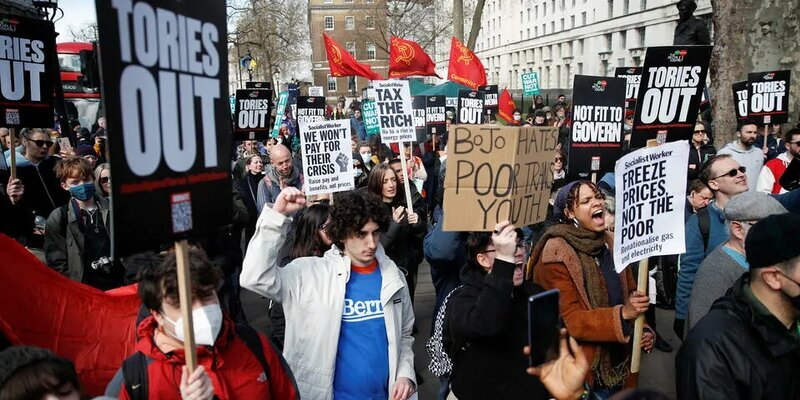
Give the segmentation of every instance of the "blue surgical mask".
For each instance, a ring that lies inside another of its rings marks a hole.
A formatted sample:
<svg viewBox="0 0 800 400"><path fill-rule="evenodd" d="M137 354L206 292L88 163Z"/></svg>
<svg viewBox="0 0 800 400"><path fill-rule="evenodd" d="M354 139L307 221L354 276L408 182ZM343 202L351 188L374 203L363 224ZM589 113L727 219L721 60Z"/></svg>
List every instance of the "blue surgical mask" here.
<svg viewBox="0 0 800 400"><path fill-rule="evenodd" d="M70 195L76 199L82 201L86 201L90 199L94 195L96 190L95 186L93 182L89 182L74 186L69 188Z"/></svg>

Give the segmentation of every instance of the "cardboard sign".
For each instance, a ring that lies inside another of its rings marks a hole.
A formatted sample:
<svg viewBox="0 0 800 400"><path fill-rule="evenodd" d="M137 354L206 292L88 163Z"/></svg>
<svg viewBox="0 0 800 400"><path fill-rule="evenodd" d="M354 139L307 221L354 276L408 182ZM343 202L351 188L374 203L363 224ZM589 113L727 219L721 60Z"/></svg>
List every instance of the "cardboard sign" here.
<svg viewBox="0 0 800 400"><path fill-rule="evenodd" d="M271 111L271 103L272 91L267 89L251 89L249 90L236 90L236 97L234 119L234 140L263 140L267 138L270 130L269 123Z"/></svg>
<svg viewBox="0 0 800 400"><path fill-rule="evenodd" d="M283 120L285 116L285 112L288 101L288 91L283 91L279 93L279 98L275 114L275 119L271 135L274 139L275 138L279 137L280 126L282 125Z"/></svg>
<svg viewBox="0 0 800 400"><path fill-rule="evenodd" d="M460 124L472 124L476 125L483 123L483 115L484 101L483 94L477 91L463 90L459 90L457 122Z"/></svg>
<svg viewBox="0 0 800 400"><path fill-rule="evenodd" d="M380 134L380 126L377 108L377 106L375 102L371 100L364 100L361 105L362 115L363 120L364 120L367 137L369 137Z"/></svg>
<svg viewBox="0 0 800 400"><path fill-rule="evenodd" d="M0 13L0 66L0 126L14 127L27 126L42 126L53 121L53 82L57 64L53 57L55 53L55 36L53 23L48 21Z"/></svg>
<svg viewBox="0 0 800 400"><path fill-rule="evenodd" d="M738 121L743 121L748 119L748 81L742 81L740 82L736 82L732 84L732 88L734 103L734 107L736 116Z"/></svg>
<svg viewBox="0 0 800 400"><path fill-rule="evenodd" d="M380 126L381 142L386 143L411 142L416 141L416 129L414 123L412 112L412 100L409 87L409 82L402 80L385 80L381 81L373 81Z"/></svg>
<svg viewBox="0 0 800 400"><path fill-rule="evenodd" d="M781 71L758 72L748 74L748 115L750 119L761 124L783 124L788 122L788 111L790 80L791 71L787 70Z"/></svg>
<svg viewBox="0 0 800 400"><path fill-rule="evenodd" d="M498 98L499 94L498 89L498 85L490 85L486 86L481 86L477 89L484 94L484 109L489 111L483 113L486 114L496 115L498 111Z"/></svg>
<svg viewBox="0 0 800 400"><path fill-rule="evenodd" d="M685 191L687 182L686 167L688 162L689 148L689 141L679 141L655 147L644 148L628 154L618 161L615 168L616 202L616 212L614 239L614 259L617 272L624 270L627 265L652 256L679 254L685 253L684 211Z"/></svg>
<svg viewBox="0 0 800 400"><path fill-rule="evenodd" d="M532 73L522 74L521 79L522 79L523 93L524 96L531 96L540 94L540 86L537 72L530 72Z"/></svg>
<svg viewBox="0 0 800 400"><path fill-rule="evenodd" d="M626 102L626 109L634 109L638 95L642 71L642 67L618 67L615 71L615 77L626 79L626 90L625 94Z"/></svg>
<svg viewBox="0 0 800 400"><path fill-rule="evenodd" d="M430 135L437 134L442 135L446 134L446 119L445 98L442 96L428 96L426 100L426 114L427 134Z"/></svg>
<svg viewBox="0 0 800 400"><path fill-rule="evenodd" d="M305 121L300 123L303 170L306 188L304 193L311 195L344 191L355 189L353 164L351 146L351 131L350 120L330 120L332 121L310 122Z"/></svg>
<svg viewBox="0 0 800 400"><path fill-rule="evenodd" d="M427 102L425 96L414 96L412 102L412 109L416 134L416 142L424 142L427 136L426 109Z"/></svg>
<svg viewBox="0 0 800 400"><path fill-rule="evenodd" d="M302 125L304 123L310 123L324 121L325 119L326 105L324 97L299 96L297 100L297 117L296 117L298 125Z"/></svg>
<svg viewBox="0 0 800 400"><path fill-rule="evenodd" d="M262 89L271 90L273 89L272 84L271 82L255 82L247 81L249 82L245 82L245 88L248 89Z"/></svg>
<svg viewBox="0 0 800 400"><path fill-rule="evenodd" d="M206 238L213 230L230 224L231 202L230 159L231 125L228 101L227 31L225 4L217 1L173 2L142 0L127 3L108 0L98 0L96 4L103 82L103 100L107 118L111 168L114 172L112 219L113 257L117 258L145 250L157 250L161 245L188 237ZM164 32L157 26L194 27L188 34L198 40L179 39L184 33ZM169 43L173 51L158 51L157 43Z"/></svg>
<svg viewBox="0 0 800 400"><path fill-rule="evenodd" d="M319 86L312 86L308 88L308 95L312 97L323 97L324 95L323 91L323 87Z"/></svg>
<svg viewBox="0 0 800 400"><path fill-rule="evenodd" d="M648 140L655 140L660 143L691 139L698 113L711 55L712 46L667 46L648 48L642 73L641 84L637 99L631 143L632 148L646 147Z"/></svg>
<svg viewBox="0 0 800 400"><path fill-rule="evenodd" d="M621 156L622 147L626 82L623 78L610 78L595 76L575 75L573 86L573 122L569 147L567 171L572 178L583 179L589 178L592 172L600 177L607 172L613 172L616 160Z"/></svg>
<svg viewBox="0 0 800 400"><path fill-rule="evenodd" d="M492 231L498 221L509 220L516 226L520 227L542 221L546 218L553 178L550 166L558 141L558 129L553 127L515 127L495 125L452 125L448 145L448 164L444 186L445 231Z"/></svg>

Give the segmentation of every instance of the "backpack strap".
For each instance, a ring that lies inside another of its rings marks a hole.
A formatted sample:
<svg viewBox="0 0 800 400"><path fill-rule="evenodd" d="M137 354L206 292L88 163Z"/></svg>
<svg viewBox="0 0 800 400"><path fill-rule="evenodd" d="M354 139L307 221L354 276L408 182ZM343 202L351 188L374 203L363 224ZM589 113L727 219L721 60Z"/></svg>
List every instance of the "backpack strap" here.
<svg viewBox="0 0 800 400"><path fill-rule="evenodd" d="M248 325L235 324L235 329L236 335L242 340L257 359L266 375L270 378L270 370L269 365L264 355L264 351L262 343L258 333L256 330Z"/></svg>
<svg viewBox="0 0 800 400"><path fill-rule="evenodd" d="M709 245L710 229L710 212L708 209L711 205L709 204L708 206L704 207L697 211L698 225L701 235L703 239L704 247L704 254L707 253L708 243Z"/></svg>
<svg viewBox="0 0 800 400"><path fill-rule="evenodd" d="M146 400L148 397L148 381L147 366L154 361L141 352L138 351L123 361L122 367L122 371L125 389L129 396L133 400Z"/></svg>

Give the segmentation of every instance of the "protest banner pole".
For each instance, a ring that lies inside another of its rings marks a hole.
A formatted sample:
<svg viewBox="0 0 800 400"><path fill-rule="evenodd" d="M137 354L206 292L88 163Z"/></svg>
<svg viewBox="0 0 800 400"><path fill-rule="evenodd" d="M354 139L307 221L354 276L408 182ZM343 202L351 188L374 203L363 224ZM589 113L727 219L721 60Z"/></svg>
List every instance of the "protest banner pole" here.
<svg viewBox="0 0 800 400"><path fill-rule="evenodd" d="M640 368L641 356L641 348L645 318L644 314L640 314L635 321L633 343L633 351L631 359L631 373L638 373ZM649 257L639 261L639 266L637 284L637 290L642 293L647 293Z"/></svg>
<svg viewBox="0 0 800 400"><path fill-rule="evenodd" d="M591 181L596 184L597 182L597 174L596 172L592 172L591 177Z"/></svg>
<svg viewBox="0 0 800 400"><path fill-rule="evenodd" d="M764 123L764 130L763 135L764 137L763 150L766 150L768 147L768 130L769 124Z"/></svg>
<svg viewBox="0 0 800 400"><path fill-rule="evenodd" d="M16 179L16 137L15 128L11 127L9 130L9 137L11 138L10 143L11 144L10 149L10 164L11 180Z"/></svg>
<svg viewBox="0 0 800 400"><path fill-rule="evenodd" d="M181 309L181 315L184 322L183 326L184 334L184 347L187 370L189 374L193 373L197 365L194 334L193 328L192 309L191 274L188 258L188 245L185 239L175 242L175 248L177 267L179 298Z"/></svg>
<svg viewBox="0 0 800 400"><path fill-rule="evenodd" d="M411 199L409 180L406 158L405 159L404 143L400 142L399 145L401 164L402 169L404 178L404 189L407 205L407 214L413 213L413 207Z"/></svg>

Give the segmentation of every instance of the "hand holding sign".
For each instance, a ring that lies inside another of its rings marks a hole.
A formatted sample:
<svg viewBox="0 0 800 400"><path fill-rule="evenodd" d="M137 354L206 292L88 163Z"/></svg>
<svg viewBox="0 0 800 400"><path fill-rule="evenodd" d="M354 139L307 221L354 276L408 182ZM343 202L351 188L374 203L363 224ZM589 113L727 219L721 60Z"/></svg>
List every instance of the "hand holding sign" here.
<svg viewBox="0 0 800 400"><path fill-rule="evenodd" d="M182 399L204 400L209 399L213 399L214 395L214 389L210 378L203 366L199 366L195 371L190 374L185 366L182 369L181 379L179 387Z"/></svg>
<svg viewBox="0 0 800 400"><path fill-rule="evenodd" d="M402 205L398 207L393 207L392 210L392 217L394 221L395 222L399 224L400 223L401 223L404 217L404 213L405 209Z"/></svg>
<svg viewBox="0 0 800 400"><path fill-rule="evenodd" d="M622 308L622 315L623 319L628 321L636 319L640 315L644 314L647 310L649 305L649 296L638 291L634 291L628 298Z"/></svg>

